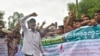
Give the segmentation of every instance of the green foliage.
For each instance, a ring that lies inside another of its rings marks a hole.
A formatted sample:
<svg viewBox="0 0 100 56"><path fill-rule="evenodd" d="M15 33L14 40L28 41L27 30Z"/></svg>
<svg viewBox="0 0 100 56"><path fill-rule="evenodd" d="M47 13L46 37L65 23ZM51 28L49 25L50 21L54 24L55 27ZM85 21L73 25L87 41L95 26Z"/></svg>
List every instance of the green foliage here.
<svg viewBox="0 0 100 56"><path fill-rule="evenodd" d="M4 27L5 25L4 26L4 21L0 20L0 26Z"/></svg>
<svg viewBox="0 0 100 56"><path fill-rule="evenodd" d="M78 13L79 15L77 16L81 16L81 14L85 14L88 15L93 18L94 13L96 10L100 10L100 0L81 0L78 4ZM69 11L74 11L72 10L76 11L76 4L72 3L69 3L68 5ZM69 6L69 4L70 4L70 5Z"/></svg>
<svg viewBox="0 0 100 56"><path fill-rule="evenodd" d="M0 11L0 20L3 19L4 13L4 11Z"/></svg>
<svg viewBox="0 0 100 56"><path fill-rule="evenodd" d="M68 16L67 16L63 18L65 19L63 20L67 20Z"/></svg>
<svg viewBox="0 0 100 56"><path fill-rule="evenodd" d="M4 21L2 20L4 15L4 11L0 11L0 26L1 24L4 28Z"/></svg>
<svg viewBox="0 0 100 56"><path fill-rule="evenodd" d="M68 6L69 6L68 9L70 11L76 11L76 7L74 3L69 3Z"/></svg>
<svg viewBox="0 0 100 56"><path fill-rule="evenodd" d="M10 29L14 29L15 25L24 15L21 13L15 12L14 11L13 16L9 16L8 19L9 22L8 23Z"/></svg>

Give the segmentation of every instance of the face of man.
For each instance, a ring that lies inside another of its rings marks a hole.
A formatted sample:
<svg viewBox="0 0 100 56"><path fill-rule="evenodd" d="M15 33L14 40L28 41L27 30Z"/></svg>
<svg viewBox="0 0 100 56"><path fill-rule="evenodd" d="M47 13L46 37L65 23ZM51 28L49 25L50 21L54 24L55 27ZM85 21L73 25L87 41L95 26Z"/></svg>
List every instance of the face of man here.
<svg viewBox="0 0 100 56"><path fill-rule="evenodd" d="M90 19L87 17L83 17L82 19L83 21L88 20Z"/></svg>
<svg viewBox="0 0 100 56"><path fill-rule="evenodd" d="M75 22L73 25L73 26L75 29L80 27L80 25L81 27L80 22Z"/></svg>
<svg viewBox="0 0 100 56"><path fill-rule="evenodd" d="M30 29L34 30L36 25L36 23L34 22L30 22L29 25Z"/></svg>
<svg viewBox="0 0 100 56"><path fill-rule="evenodd" d="M100 22L100 13L95 13L95 20L98 22Z"/></svg>
<svg viewBox="0 0 100 56"><path fill-rule="evenodd" d="M13 32L10 32L7 34L8 38L13 38L14 37Z"/></svg>

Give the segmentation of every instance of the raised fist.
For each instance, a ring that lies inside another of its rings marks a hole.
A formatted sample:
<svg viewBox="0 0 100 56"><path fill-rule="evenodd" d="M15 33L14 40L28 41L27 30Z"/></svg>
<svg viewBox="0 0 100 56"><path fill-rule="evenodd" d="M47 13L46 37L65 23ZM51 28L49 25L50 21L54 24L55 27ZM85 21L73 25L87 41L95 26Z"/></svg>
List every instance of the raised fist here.
<svg viewBox="0 0 100 56"><path fill-rule="evenodd" d="M38 14L34 12L31 14L29 15L32 16L36 17L37 15Z"/></svg>
<svg viewBox="0 0 100 56"><path fill-rule="evenodd" d="M42 23L43 25L47 23L45 22L44 20Z"/></svg>
<svg viewBox="0 0 100 56"><path fill-rule="evenodd" d="M51 23L50 26L55 26L55 24L53 23Z"/></svg>

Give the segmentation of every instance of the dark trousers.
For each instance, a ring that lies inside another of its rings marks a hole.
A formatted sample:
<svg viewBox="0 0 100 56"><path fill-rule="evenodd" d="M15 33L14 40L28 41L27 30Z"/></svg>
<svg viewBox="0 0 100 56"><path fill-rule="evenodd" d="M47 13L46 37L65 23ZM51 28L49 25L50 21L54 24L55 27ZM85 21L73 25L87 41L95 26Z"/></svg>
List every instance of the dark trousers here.
<svg viewBox="0 0 100 56"><path fill-rule="evenodd" d="M32 55L24 54L26 55L24 56L34 56Z"/></svg>

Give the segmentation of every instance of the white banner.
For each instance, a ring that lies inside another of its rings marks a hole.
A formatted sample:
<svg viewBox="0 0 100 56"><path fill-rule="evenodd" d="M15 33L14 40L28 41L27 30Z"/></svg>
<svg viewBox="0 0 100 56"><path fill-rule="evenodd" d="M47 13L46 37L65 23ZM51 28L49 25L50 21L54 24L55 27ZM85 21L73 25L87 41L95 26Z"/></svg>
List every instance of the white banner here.
<svg viewBox="0 0 100 56"><path fill-rule="evenodd" d="M64 51L61 56L100 56L100 39L95 39L91 40L84 40L75 42L65 43L63 47L64 49Z"/></svg>
<svg viewBox="0 0 100 56"><path fill-rule="evenodd" d="M94 40L84 40L75 42L71 42L67 43L67 42L53 45L44 46L45 56L100 56L100 39L94 39L96 40L92 39Z"/></svg>
<svg viewBox="0 0 100 56"><path fill-rule="evenodd" d="M46 56L100 56L100 25L96 25L98 26L86 26L72 31L65 34L63 39L60 38L59 40L58 38L56 42L60 42L59 43L48 45L46 45L46 44L50 43L48 44L53 43L55 43L55 41L49 41L48 39L43 42L44 43L45 43L44 47L45 55Z"/></svg>

